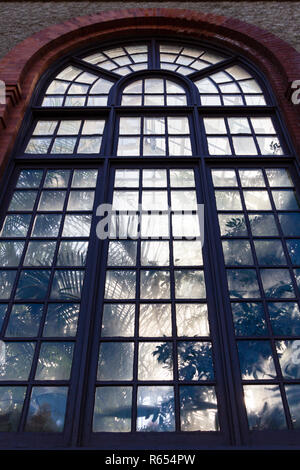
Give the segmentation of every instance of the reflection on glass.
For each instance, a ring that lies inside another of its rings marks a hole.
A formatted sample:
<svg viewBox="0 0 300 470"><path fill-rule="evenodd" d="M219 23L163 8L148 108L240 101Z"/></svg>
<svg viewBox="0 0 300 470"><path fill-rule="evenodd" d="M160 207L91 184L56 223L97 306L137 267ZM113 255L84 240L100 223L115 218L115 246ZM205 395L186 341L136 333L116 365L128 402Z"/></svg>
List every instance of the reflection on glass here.
<svg viewBox="0 0 300 470"><path fill-rule="evenodd" d="M256 336L267 335L267 331L266 324L264 316L263 304L254 302L249 303L244 302L240 303L232 303L231 305L236 336Z"/></svg>
<svg viewBox="0 0 300 470"><path fill-rule="evenodd" d="M0 330L2 329L2 325L7 311L8 304L0 304Z"/></svg>
<svg viewBox="0 0 300 470"><path fill-rule="evenodd" d="M299 429L300 425L300 411L299 407L300 403L300 386L298 385L286 385L285 388L288 403L294 429Z"/></svg>
<svg viewBox="0 0 300 470"><path fill-rule="evenodd" d="M88 242L76 241L62 241L60 244L56 265L59 266L84 266L86 262L86 258L88 246Z"/></svg>
<svg viewBox="0 0 300 470"><path fill-rule="evenodd" d="M293 240L286 240L288 250L291 260L294 265L299 265L300 263L300 241L299 239L295 239Z"/></svg>
<svg viewBox="0 0 300 470"><path fill-rule="evenodd" d="M168 204L167 191L153 191L147 190L149 191L143 191L142 194L142 210L167 210L168 208Z"/></svg>
<svg viewBox="0 0 300 470"><path fill-rule="evenodd" d="M246 240L227 240L222 242L224 257L226 265L253 265L253 260L250 243Z"/></svg>
<svg viewBox="0 0 300 470"><path fill-rule="evenodd" d="M138 380L173 380L173 346L171 342L139 342L138 363Z"/></svg>
<svg viewBox="0 0 300 470"><path fill-rule="evenodd" d="M130 187L137 188L139 185L139 170L120 169L116 169L115 174L115 179L114 186L117 187Z"/></svg>
<svg viewBox="0 0 300 470"><path fill-rule="evenodd" d="M135 304L104 304L103 310L102 323L101 336L106 337L120 336L127 337L134 336Z"/></svg>
<svg viewBox="0 0 300 470"><path fill-rule="evenodd" d="M91 216L82 214L83 215L66 215L65 218L63 230L62 235L64 237L88 237L90 233L91 221Z"/></svg>
<svg viewBox="0 0 300 470"><path fill-rule="evenodd" d="M152 137L144 137L143 142L143 155L146 156L165 156L166 154L166 143L165 138L160 137L156 137L150 136Z"/></svg>
<svg viewBox="0 0 300 470"><path fill-rule="evenodd" d="M121 211L134 210L138 210L138 195L139 197L138 191L122 191L114 190L113 196L113 200L112 209L115 210Z"/></svg>
<svg viewBox="0 0 300 470"><path fill-rule="evenodd" d="M167 177L166 170L154 169L144 169L143 172L143 180L142 184L144 188L149 187L166 187L167 185Z"/></svg>
<svg viewBox="0 0 300 470"><path fill-rule="evenodd" d="M141 270L140 287L140 295L141 299L166 299L170 298L170 271L152 270Z"/></svg>
<svg viewBox="0 0 300 470"><path fill-rule="evenodd" d="M288 335L295 336L300 335L300 312L298 304L294 302L276 302L274 303L268 303L268 307L272 328L274 334L279 336L284 335Z"/></svg>
<svg viewBox="0 0 300 470"><path fill-rule="evenodd" d="M132 380L133 376L133 362L134 342L104 342L100 344L97 378L99 380Z"/></svg>
<svg viewBox="0 0 300 470"><path fill-rule="evenodd" d="M204 275L203 270L176 270L174 274L175 276L175 297L178 299L190 299L205 298L206 294Z"/></svg>
<svg viewBox="0 0 300 470"><path fill-rule="evenodd" d="M212 175L213 183L215 187L229 187L234 186L232 187L238 186L237 180L236 177L235 170L212 170Z"/></svg>
<svg viewBox="0 0 300 470"><path fill-rule="evenodd" d="M132 241L125 240L127 241L109 241L109 247L107 265L110 266L135 266L136 262L137 242Z"/></svg>
<svg viewBox="0 0 300 470"><path fill-rule="evenodd" d="M35 188L39 187L42 178L43 172L42 170L33 170L29 169L31 170L23 170L20 172L18 180L16 186L18 188L23 188L21 187L28 188Z"/></svg>
<svg viewBox="0 0 300 470"><path fill-rule="evenodd" d="M238 349L242 378L245 380L272 379L276 377L276 373L272 353L271 346L269 341L238 341Z"/></svg>
<svg viewBox="0 0 300 470"><path fill-rule="evenodd" d="M176 191L172 190L171 193L171 204L172 210L188 210L186 211L192 210L196 210L197 208L197 200L196 193L195 191L191 191L177 190Z"/></svg>
<svg viewBox="0 0 300 470"><path fill-rule="evenodd" d="M298 213L282 213L278 215L282 230L285 236L300 236L300 214Z"/></svg>
<svg viewBox="0 0 300 470"><path fill-rule="evenodd" d="M256 271L253 269L227 269L227 278L229 291L231 298L243 298L260 297L260 293L256 275Z"/></svg>
<svg viewBox="0 0 300 470"><path fill-rule="evenodd" d="M64 423L68 390L68 387L43 387L37 386L32 388L29 410L26 423L25 431L30 432L62 432L64 427Z"/></svg>
<svg viewBox="0 0 300 470"><path fill-rule="evenodd" d="M184 304L176 303L176 315L177 335L190 337L197 336L209 336L209 328L208 319L207 304Z"/></svg>
<svg viewBox="0 0 300 470"><path fill-rule="evenodd" d="M8 324L6 330L5 337L32 337L37 336L38 332L43 309L43 304L16 304L13 305Z"/></svg>
<svg viewBox="0 0 300 470"><path fill-rule="evenodd" d="M32 233L32 237L49 237L53 238L58 236L58 233L61 221L62 216L57 214L40 214L35 217Z"/></svg>
<svg viewBox="0 0 300 470"><path fill-rule="evenodd" d="M18 430L18 426L20 419L21 415L26 391L26 387L10 386L0 386L0 432L15 432Z"/></svg>
<svg viewBox="0 0 300 470"><path fill-rule="evenodd" d="M48 170L46 176L44 183L44 187L47 188L66 188L68 185L68 183L70 175L70 170Z"/></svg>
<svg viewBox="0 0 300 470"><path fill-rule="evenodd" d="M15 191L11 200L8 210L11 211L30 211L33 209L37 194L37 191L23 191L17 190L19 191Z"/></svg>
<svg viewBox="0 0 300 470"><path fill-rule="evenodd" d="M298 210L299 208L299 201L294 190L272 190L272 194L277 211L278 210Z"/></svg>
<svg viewBox="0 0 300 470"><path fill-rule="evenodd" d="M77 324L80 306L74 303L49 303L48 305L47 314L44 327L43 336L48 337L54 337L75 336L77 331Z"/></svg>
<svg viewBox="0 0 300 470"><path fill-rule="evenodd" d="M67 208L68 211L90 211L93 209L94 197L94 191L71 191L69 197Z"/></svg>
<svg viewBox="0 0 300 470"><path fill-rule="evenodd" d="M180 386L180 405L181 427L181 431L218 431L219 429L217 406L217 400L214 387L202 386Z"/></svg>
<svg viewBox="0 0 300 470"><path fill-rule="evenodd" d="M285 341L277 341L276 344L277 353L279 358L280 365L283 377L289 379L300 379L300 344L299 340L293 340L289 341L287 340Z"/></svg>
<svg viewBox="0 0 300 470"><path fill-rule="evenodd" d="M218 216L219 220L219 224L221 236L230 236L232 237L247 236L248 234L246 223L244 215L240 214L219 214Z"/></svg>
<svg viewBox="0 0 300 470"><path fill-rule="evenodd" d="M278 385L246 385L244 388L244 395L248 418L248 422L250 430L267 430L271 429L275 430L282 429L286 429L286 422L281 397L279 387Z"/></svg>
<svg viewBox="0 0 300 470"><path fill-rule="evenodd" d="M138 386L137 403L137 431L142 432L171 432L175 431L174 389L170 386Z"/></svg>
<svg viewBox="0 0 300 470"><path fill-rule="evenodd" d="M169 242L165 241L141 241L141 266L169 266Z"/></svg>
<svg viewBox="0 0 300 470"><path fill-rule="evenodd" d="M84 271L78 270L56 270L53 277L52 286L50 297L52 299L58 300L62 300L75 301L80 299L84 276Z"/></svg>
<svg viewBox="0 0 300 470"><path fill-rule="evenodd" d="M110 270L106 272L105 291L105 299L126 299L135 298L136 272L127 270L121 271L116 271Z"/></svg>
<svg viewBox="0 0 300 470"><path fill-rule="evenodd" d="M266 297L279 298L287 298L294 297L295 295L290 274L288 269L262 269L260 272L264 290Z"/></svg>
<svg viewBox="0 0 300 470"><path fill-rule="evenodd" d="M179 380L189 381L193 380L197 381L204 380L214 380L214 374L212 356L212 345L208 342L202 342L186 341L184 342L178 342L177 346L178 360L178 366Z"/></svg>
<svg viewBox="0 0 300 470"><path fill-rule="evenodd" d="M189 187L195 187L194 171L189 169L170 169L170 185L172 188Z"/></svg>
<svg viewBox="0 0 300 470"><path fill-rule="evenodd" d="M42 211L62 211L66 194L66 191L47 190L42 192L40 200L38 209Z"/></svg>
<svg viewBox="0 0 300 470"><path fill-rule="evenodd" d="M138 215L127 215L123 214L117 215L112 214L111 219L111 223L109 231L109 235L110 239L119 237L123 239L126 238L130 238L134 239L138 238Z"/></svg>
<svg viewBox="0 0 300 470"><path fill-rule="evenodd" d="M54 254L56 245L56 242L52 241L30 241L28 245L26 255L24 261L24 266L51 266L53 261Z"/></svg>
<svg viewBox="0 0 300 470"><path fill-rule="evenodd" d="M24 242L12 241L2 241L4 242L0 242L0 265L1 267L12 266L18 266L20 261L24 246Z"/></svg>
<svg viewBox="0 0 300 470"><path fill-rule="evenodd" d="M171 336L172 332L171 315L171 304L154 304L140 304L139 327L139 336L144 337L152 337Z"/></svg>
<svg viewBox="0 0 300 470"><path fill-rule="evenodd" d="M59 342L53 342L49 343L43 342L41 346L39 356L35 378L37 380L68 380L70 377L74 347L74 343L66 342L65 343Z"/></svg>
<svg viewBox="0 0 300 470"><path fill-rule="evenodd" d="M278 231L275 220L274 215L272 214L260 213L262 214L250 214L248 215L252 233L255 236L278 236Z"/></svg>
<svg viewBox="0 0 300 470"><path fill-rule="evenodd" d="M226 191L216 190L215 193L217 208L219 210L242 210L242 206L241 201L240 194L238 190L228 190Z"/></svg>
<svg viewBox="0 0 300 470"><path fill-rule="evenodd" d="M131 428L132 387L117 387L110 386L106 387L96 387L93 423L93 432L130 432Z"/></svg>
<svg viewBox="0 0 300 470"><path fill-rule="evenodd" d="M12 238L17 237L26 237L29 227L31 215L23 214L15 214L13 215L7 215L5 219L3 227L1 231L1 237L8 237Z"/></svg>
<svg viewBox="0 0 300 470"><path fill-rule="evenodd" d="M96 186L96 182L98 173L98 170L94 169L75 169L74 172L72 182L72 187L84 187L93 188Z"/></svg>
<svg viewBox="0 0 300 470"><path fill-rule="evenodd" d="M194 238L200 236L200 222L198 214L172 214L172 225L173 237L179 239L184 237L189 238Z"/></svg>
<svg viewBox="0 0 300 470"><path fill-rule="evenodd" d="M141 218L141 236L146 238L150 238L163 237L165 238L169 236L169 214L163 214L162 215L156 214L143 214Z"/></svg>
<svg viewBox="0 0 300 470"><path fill-rule="evenodd" d="M0 273L0 299L5 299L3 300L9 299L17 272L18 271L12 270L14 271L7 271L1 270Z"/></svg>
<svg viewBox="0 0 300 470"><path fill-rule="evenodd" d="M253 170L248 169L246 170L239 170L239 174L241 181L241 185L244 187L265 187L265 183L262 171L257 169Z"/></svg>
<svg viewBox="0 0 300 470"><path fill-rule="evenodd" d="M260 265L281 265L286 264L286 258L284 253L282 244L280 240L255 240L254 242L256 253L257 258Z"/></svg>
<svg viewBox="0 0 300 470"><path fill-rule="evenodd" d="M202 243L199 241L173 241L173 250L174 266L198 266L203 264L202 251Z"/></svg>
<svg viewBox="0 0 300 470"><path fill-rule="evenodd" d="M244 194L245 203L247 210L271 210L271 205L267 191L263 190L249 191L251 190L246 190L245 189Z"/></svg>
<svg viewBox="0 0 300 470"><path fill-rule="evenodd" d="M5 342L5 348L4 352L5 356L5 360L0 364L0 380L28 380L29 375L33 358L35 347L35 343L25 342Z"/></svg>
<svg viewBox="0 0 300 470"><path fill-rule="evenodd" d="M282 168L272 169L274 168L268 168L270 169L266 169L266 172L270 186L273 187L289 187L293 186L292 180L290 175L288 171L286 169Z"/></svg>
<svg viewBox="0 0 300 470"><path fill-rule="evenodd" d="M43 300L47 293L50 276L50 270L22 270L19 280L15 297L17 299L22 299Z"/></svg>

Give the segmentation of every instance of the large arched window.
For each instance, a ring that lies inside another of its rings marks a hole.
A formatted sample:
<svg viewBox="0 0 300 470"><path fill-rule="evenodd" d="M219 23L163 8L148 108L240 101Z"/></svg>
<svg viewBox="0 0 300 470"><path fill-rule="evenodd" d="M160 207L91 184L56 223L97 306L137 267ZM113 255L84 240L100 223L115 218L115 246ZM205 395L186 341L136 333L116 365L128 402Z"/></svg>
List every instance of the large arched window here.
<svg viewBox="0 0 300 470"><path fill-rule="evenodd" d="M0 245L0 316L2 355L0 370L0 441L19 440L25 444L76 446L160 448L198 448L210 446L250 445L298 442L300 421L300 370L298 354L300 335L300 207L296 189L297 177L296 157L272 93L263 76L241 56L215 49L212 45L156 39L95 47L66 57L44 75L35 92L14 151L10 189L4 196ZM113 212L107 238L99 239L97 206L111 203Z"/></svg>

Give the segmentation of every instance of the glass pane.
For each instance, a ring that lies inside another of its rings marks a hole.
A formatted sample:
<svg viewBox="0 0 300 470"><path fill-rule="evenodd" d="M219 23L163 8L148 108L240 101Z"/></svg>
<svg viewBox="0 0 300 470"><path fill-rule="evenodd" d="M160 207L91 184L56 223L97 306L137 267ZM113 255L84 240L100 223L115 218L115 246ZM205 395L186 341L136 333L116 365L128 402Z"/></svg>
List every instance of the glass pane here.
<svg viewBox="0 0 300 470"><path fill-rule="evenodd" d="M260 272L265 293L266 297L279 298L290 298L295 296L291 279L290 274L288 269L262 269Z"/></svg>
<svg viewBox="0 0 300 470"><path fill-rule="evenodd" d="M194 172L193 170L185 169L180 169L176 170L171 169L170 172L170 184L172 188L179 187L194 187L195 185Z"/></svg>
<svg viewBox="0 0 300 470"><path fill-rule="evenodd" d="M28 413L25 430L28 432L62 432L64 427L64 423L67 399L68 389L67 387L33 387L31 395L29 411Z"/></svg>
<svg viewBox="0 0 300 470"><path fill-rule="evenodd" d="M200 386L180 386L180 405L181 427L181 431L218 431L219 427L217 409L217 400L214 387Z"/></svg>
<svg viewBox="0 0 300 470"><path fill-rule="evenodd" d="M53 135L58 122L59 121L38 121L32 134L33 135ZM56 84L60 87L66 88L68 85L61 82L55 81L52 82L52 87ZM53 93L55 94L56 93L53 89ZM49 87L47 91L48 91L50 87Z"/></svg>
<svg viewBox="0 0 300 470"><path fill-rule="evenodd" d="M81 292L84 276L84 271L76 270L56 270L54 273L50 298L52 299L74 301L79 300L81 296Z"/></svg>
<svg viewBox="0 0 300 470"><path fill-rule="evenodd" d="M228 190L226 191L216 190L215 193L217 208L219 210L242 210L242 205L239 191L237 190Z"/></svg>
<svg viewBox="0 0 300 470"><path fill-rule="evenodd" d="M278 236L278 232L274 216L273 214L265 214L250 214L248 215L252 233L255 236Z"/></svg>
<svg viewBox="0 0 300 470"><path fill-rule="evenodd" d="M168 128L168 134L189 134L190 129L189 128L189 124L188 117L169 117L167 118Z"/></svg>
<svg viewBox="0 0 300 470"><path fill-rule="evenodd" d="M91 154L96 153L97 155L100 151L101 144L102 140L102 137L84 137L80 138L77 150L77 153L84 153Z"/></svg>
<svg viewBox="0 0 300 470"><path fill-rule="evenodd" d="M40 214L35 217L35 219L32 231L32 237L57 237L59 230L62 217L61 215L53 214Z"/></svg>
<svg viewBox="0 0 300 470"><path fill-rule="evenodd" d="M146 238L163 237L165 238L169 236L169 217L166 213L166 215L150 214L152 215L143 214L141 224L141 236ZM173 233L174 235L174 230Z"/></svg>
<svg viewBox="0 0 300 470"><path fill-rule="evenodd" d="M145 117L144 120L144 134L165 134L165 118L161 117Z"/></svg>
<svg viewBox="0 0 300 470"><path fill-rule="evenodd" d="M139 195L138 191L121 191L115 190L113 194L113 200L112 209L115 210L124 211L133 210L137 211L138 209L138 201Z"/></svg>
<svg viewBox="0 0 300 470"><path fill-rule="evenodd" d="M253 137L233 137L232 139L235 152L236 155L256 155L258 154Z"/></svg>
<svg viewBox="0 0 300 470"><path fill-rule="evenodd" d="M88 246L88 242L76 241L62 241L60 244L56 265L59 266L85 266Z"/></svg>
<svg viewBox="0 0 300 470"><path fill-rule="evenodd" d="M114 186L117 187L129 187L138 188L139 186L139 170L129 170L117 169L115 172L115 181Z"/></svg>
<svg viewBox="0 0 300 470"><path fill-rule="evenodd" d="M283 377L289 379L300 379L300 362L299 358L300 348L300 340L295 340L293 341L276 341L276 348L279 359L281 369Z"/></svg>
<svg viewBox="0 0 300 470"><path fill-rule="evenodd" d="M54 191L48 190L42 192L40 200L38 209L42 211L61 211L63 210L64 202L66 194L66 191Z"/></svg>
<svg viewBox="0 0 300 470"><path fill-rule="evenodd" d="M166 170L150 169L151 170L145 169L143 171L143 187L166 187L167 185L167 177Z"/></svg>
<svg viewBox="0 0 300 470"><path fill-rule="evenodd" d="M192 155L191 144L190 138L188 137L185 138L181 137L169 137L168 141L169 149L169 155L172 156L188 156Z"/></svg>
<svg viewBox="0 0 300 470"><path fill-rule="evenodd" d="M22 299L43 300L47 294L48 286L50 278L50 270L22 270L19 280L15 297L17 299Z"/></svg>
<svg viewBox="0 0 300 470"><path fill-rule="evenodd" d="M258 133L267 134L271 134L276 133L273 125L272 120L270 117L265 117L261 118L251 118L251 120L255 133L260 134Z"/></svg>
<svg viewBox="0 0 300 470"><path fill-rule="evenodd" d="M8 305L9 304L0 304L0 331L2 328L3 322L7 311Z"/></svg>
<svg viewBox="0 0 300 470"><path fill-rule="evenodd" d="M22 170L19 175L18 182L17 180L16 188L23 188L21 187L28 188L35 188L39 187L42 178L43 172L43 170Z"/></svg>
<svg viewBox="0 0 300 470"><path fill-rule="evenodd" d="M193 210L197 210L197 201L196 192L194 191L176 190L177 191L173 190L171 192L171 206L173 211L180 210L185 211Z"/></svg>
<svg viewBox="0 0 300 470"><path fill-rule="evenodd" d="M44 327L43 336L48 337L54 337L75 336L77 331L77 324L80 307L79 304L71 303L49 303L48 306L46 318Z"/></svg>
<svg viewBox="0 0 300 470"><path fill-rule="evenodd" d="M167 191L159 191L149 190L147 191L143 191L142 194L142 210L167 210L168 208L168 196Z"/></svg>
<svg viewBox="0 0 300 470"><path fill-rule="evenodd" d="M54 141L54 143L51 150L51 154L71 154L73 153L76 142L77 139L75 138L57 137Z"/></svg>
<svg viewBox="0 0 300 470"><path fill-rule="evenodd" d="M256 253L257 258L260 265L282 265L286 264L286 258L284 254L282 244L280 240L258 240L260 241L255 240L254 242Z"/></svg>
<svg viewBox="0 0 300 470"><path fill-rule="evenodd" d="M175 431L174 389L170 386L138 386L137 403L137 431L144 432L171 432Z"/></svg>
<svg viewBox="0 0 300 470"><path fill-rule="evenodd" d="M260 150L263 155L283 155L284 153L282 148L281 147L280 142L278 138L273 136L269 137L259 137L258 135L257 139L258 145L259 143Z"/></svg>
<svg viewBox="0 0 300 470"><path fill-rule="evenodd" d="M0 380L14 380L18 381L23 380L28 380L34 353L35 345L34 343L24 342L5 342L5 353L4 360L1 365L0 370Z"/></svg>
<svg viewBox="0 0 300 470"><path fill-rule="evenodd" d="M272 429L276 430L281 429L286 429L286 423L279 386L274 384L270 385L248 385L244 386L244 393L245 401L248 417L249 428L252 430L265 430Z"/></svg>
<svg viewBox="0 0 300 470"><path fill-rule="evenodd" d="M74 347L74 343L67 342L63 343L48 343L42 342L35 377L36 380L68 380L70 377Z"/></svg>
<svg viewBox="0 0 300 470"><path fill-rule="evenodd" d="M44 184L45 189L46 188L67 188L69 179L70 175L70 170L48 170L46 176Z"/></svg>
<svg viewBox="0 0 300 470"><path fill-rule="evenodd" d="M27 146L25 150L25 153L34 154L46 154L49 148L51 142L51 138L31 138L29 141Z"/></svg>
<svg viewBox="0 0 300 470"><path fill-rule="evenodd" d="M64 226L62 234L63 237L88 237L90 233L91 221L91 215L66 215L65 218Z"/></svg>
<svg viewBox="0 0 300 470"><path fill-rule="evenodd" d="M109 247L107 265L110 266L134 266L136 263L137 243L133 241L129 241L109 241Z"/></svg>
<svg viewBox="0 0 300 470"><path fill-rule="evenodd" d="M253 269L227 269L227 279L228 283L229 293L232 298L251 298L260 297L260 293L256 275L256 271Z"/></svg>
<svg viewBox="0 0 300 470"><path fill-rule="evenodd" d="M105 121L103 120L95 120L87 119L89 120L85 120L84 123L82 130L82 135L89 135L98 134L102 134L104 130Z"/></svg>
<svg viewBox="0 0 300 470"><path fill-rule="evenodd" d="M171 336L172 332L171 317L171 304L140 304L139 327L139 336L144 337L150 337Z"/></svg>
<svg viewBox="0 0 300 470"><path fill-rule="evenodd" d="M52 241L30 241L27 250L24 262L24 266L51 266L53 261L54 254L56 245L56 242Z"/></svg>
<svg viewBox="0 0 300 470"><path fill-rule="evenodd" d="M227 240L222 242L225 264L230 265L253 265L253 259L252 255L251 248L249 241L243 240Z"/></svg>
<svg viewBox="0 0 300 470"><path fill-rule="evenodd" d="M207 308L207 304L184 304L176 303L176 314L177 336L209 336L209 329Z"/></svg>
<svg viewBox="0 0 300 470"><path fill-rule="evenodd" d="M287 214L278 214L279 219L283 233L287 236L300 236L300 214L298 213L291 213Z"/></svg>
<svg viewBox="0 0 300 470"><path fill-rule="evenodd" d="M17 304L13 305L8 324L6 330L5 337L33 337L38 335L38 332L43 310L43 305L39 304Z"/></svg>
<svg viewBox="0 0 300 470"><path fill-rule="evenodd" d="M283 191L279 190L274 190L273 189L272 194L277 211L278 210L298 210L299 208L299 201L294 190L287 190Z"/></svg>
<svg viewBox="0 0 300 470"><path fill-rule="evenodd" d="M79 131L81 124L81 120L75 120L77 121L69 120L62 120L60 123L57 133L57 135L76 135L80 132Z"/></svg>
<svg viewBox="0 0 300 470"><path fill-rule="evenodd" d="M271 206L269 198L267 191L259 190L261 191L252 191L246 190L242 193L244 193L244 197L247 210L271 210Z"/></svg>
<svg viewBox="0 0 300 470"><path fill-rule="evenodd" d="M120 215L112 215L111 220L111 226L109 232L110 238L115 238L119 237L123 239L126 238L131 238L135 239L138 238L138 225L139 221L137 215L128 215L122 214Z"/></svg>
<svg viewBox="0 0 300 470"><path fill-rule="evenodd" d="M151 270L147 271L142 269L141 273L140 286L140 297L143 299L166 299L170 298L170 275L169 271Z"/></svg>
<svg viewBox="0 0 300 470"><path fill-rule="evenodd" d="M2 386L0 389L0 432L15 432L18 430L18 426L20 419L21 415L26 392L26 387L10 386Z"/></svg>
<svg viewBox="0 0 300 470"><path fill-rule="evenodd" d="M251 131L248 120L247 118L235 117L231 117L233 118L228 118L228 123L231 134L251 134Z"/></svg>
<svg viewBox="0 0 300 470"><path fill-rule="evenodd" d="M132 380L133 376L133 362L134 342L106 342L100 344L100 348L98 365L97 380Z"/></svg>
<svg viewBox="0 0 300 470"><path fill-rule="evenodd" d="M139 342L138 367L138 380L173 380L173 347L171 342Z"/></svg>
<svg viewBox="0 0 300 470"><path fill-rule="evenodd" d="M169 266L169 243L166 241L141 241L141 266Z"/></svg>
<svg viewBox="0 0 300 470"><path fill-rule="evenodd" d="M162 156L166 155L166 145L165 138L155 137L148 137L143 139L143 155L150 156Z"/></svg>
<svg viewBox="0 0 300 470"><path fill-rule="evenodd" d="M240 214L219 214L218 216L219 220L219 224L221 236L228 236L232 237L247 236L248 234L246 223L244 215Z"/></svg>
<svg viewBox="0 0 300 470"><path fill-rule="evenodd" d="M94 188L96 185L98 170L94 169L75 169L74 172L72 182L72 188L77 187L83 187Z"/></svg>
<svg viewBox="0 0 300 470"><path fill-rule="evenodd" d="M293 183L291 177L289 173L286 169L275 169L271 168L273 169L266 169L266 172L270 186L273 187L292 187Z"/></svg>
<svg viewBox="0 0 300 470"><path fill-rule="evenodd" d="M14 266L18 266L22 255L24 246L24 242L6 241L2 241L4 242L0 242L0 263L1 267Z"/></svg>
<svg viewBox="0 0 300 470"><path fill-rule="evenodd" d="M271 346L269 341L238 341L238 349L242 378L245 380L272 379L276 377L276 373L272 353Z"/></svg>
<svg viewBox="0 0 300 470"><path fill-rule="evenodd" d="M244 302L240 303L232 303L231 305L236 336L256 336L267 335L267 331L266 324L264 316L264 311L262 303L249 303Z"/></svg>
<svg viewBox="0 0 300 470"><path fill-rule="evenodd" d="M101 336L106 337L121 336L126 337L130 336L134 336L135 304L105 304L103 308L102 323Z"/></svg>
<svg viewBox="0 0 300 470"><path fill-rule="evenodd" d="M205 298L206 294L205 284L204 277L204 272L201 270L176 270L174 274L175 276L175 297L178 299L190 299Z"/></svg>
<svg viewBox="0 0 300 470"><path fill-rule="evenodd" d="M205 118L203 119L205 128L207 134L227 134L227 132L224 118Z"/></svg>
<svg viewBox="0 0 300 470"><path fill-rule="evenodd" d="M225 187L238 186L235 170L212 170L212 175L213 183L215 187Z"/></svg>
<svg viewBox="0 0 300 470"><path fill-rule="evenodd" d="M1 237L7 237L11 238L18 237L25 237L28 231L31 218L31 215L19 214L12 215L7 215L1 232Z"/></svg>
<svg viewBox="0 0 300 470"><path fill-rule="evenodd" d="M94 197L94 191L71 191L69 197L67 208L68 212L73 210L78 211L90 211L93 209Z"/></svg>
<svg viewBox="0 0 300 470"><path fill-rule="evenodd" d="M132 396L132 387L114 387L110 386L108 387L97 387L96 389L94 410L93 425L93 432L130 432L131 428L131 418Z"/></svg>
<svg viewBox="0 0 300 470"><path fill-rule="evenodd" d="M263 176L262 170L250 170L246 169L248 170L239 170L239 174L241 181L242 186L245 187L265 187L265 182Z"/></svg>
<svg viewBox="0 0 300 470"><path fill-rule="evenodd" d="M201 342L187 341L185 342L178 342L177 345L178 358L179 380L187 381L214 380L214 374L212 356L212 345L208 342Z"/></svg>
<svg viewBox="0 0 300 470"><path fill-rule="evenodd" d="M185 237L189 238L200 237L200 227L199 218L198 214L194 215L190 214L173 214L172 217L172 223L173 237L180 238Z"/></svg>
<svg viewBox="0 0 300 470"><path fill-rule="evenodd" d="M202 253L202 243L199 241L173 241L173 250L174 266L198 266L203 264Z"/></svg>
<svg viewBox="0 0 300 470"><path fill-rule="evenodd" d="M207 139L208 147L208 151L210 155L231 155L232 153L228 138L226 137L208 137Z"/></svg>
<svg viewBox="0 0 300 470"><path fill-rule="evenodd" d="M135 298L136 272L134 271L116 271L110 270L106 272L105 293L105 299L126 299Z"/></svg>
<svg viewBox="0 0 300 470"><path fill-rule="evenodd" d="M37 194L37 191L22 191L18 190L20 191L15 191L11 200L8 210L11 211L30 211L33 209Z"/></svg>
<svg viewBox="0 0 300 470"><path fill-rule="evenodd" d="M296 239L292 240L286 240L288 250L292 263L296 265L300 264L300 241L299 239Z"/></svg>
<svg viewBox="0 0 300 470"><path fill-rule="evenodd" d="M141 118L139 117L120 117L119 132L120 135L131 135L129 134L139 135L141 130Z"/></svg>
<svg viewBox="0 0 300 470"><path fill-rule="evenodd" d="M300 415L299 404L300 402L299 397L300 393L300 389L299 385L286 385L285 388L288 403L291 415L294 430L295 429L299 429L300 425L299 420Z"/></svg>
<svg viewBox="0 0 300 470"><path fill-rule="evenodd" d="M300 312L298 304L294 302L278 302L274 303L268 303L268 307L272 328L274 335L282 336L287 335L295 336L300 334Z"/></svg>

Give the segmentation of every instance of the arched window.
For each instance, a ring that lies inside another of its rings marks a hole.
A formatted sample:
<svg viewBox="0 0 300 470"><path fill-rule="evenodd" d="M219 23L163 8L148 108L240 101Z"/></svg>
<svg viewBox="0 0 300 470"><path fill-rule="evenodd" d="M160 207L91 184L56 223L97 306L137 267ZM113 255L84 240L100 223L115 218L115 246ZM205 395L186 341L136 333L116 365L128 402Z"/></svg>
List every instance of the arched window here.
<svg viewBox="0 0 300 470"><path fill-rule="evenodd" d="M272 93L262 74L242 57L210 46L186 41L146 40L98 47L65 57L43 76L32 98L14 153L10 189L5 196L0 245L0 314L2 363L0 369L0 429L5 439L19 439L23 442L67 446L72 438L78 445L120 448L128 446L159 448L162 438L166 448L224 446L243 441L247 445L298 441L300 423L300 369L297 355L300 337L300 209L296 186L298 177L294 151ZM102 204L112 204L111 220L106 219Z"/></svg>

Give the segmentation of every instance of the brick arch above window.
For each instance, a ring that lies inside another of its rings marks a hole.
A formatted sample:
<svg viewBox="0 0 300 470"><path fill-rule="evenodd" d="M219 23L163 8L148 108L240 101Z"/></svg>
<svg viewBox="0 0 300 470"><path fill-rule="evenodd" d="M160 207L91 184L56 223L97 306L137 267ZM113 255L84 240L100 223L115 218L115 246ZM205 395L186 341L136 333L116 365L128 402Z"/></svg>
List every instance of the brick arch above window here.
<svg viewBox="0 0 300 470"><path fill-rule="evenodd" d="M142 37L146 35L171 37L179 34L186 38L210 41L217 46L221 46L242 55L254 63L267 77L282 111L296 150L300 151L299 112L289 99L289 93L291 82L300 78L300 54L288 44L270 33L235 19L183 9L147 8L135 8L137 9L112 10L93 15L74 18L66 22L45 29L26 39L5 56L0 63L0 79L6 83L7 99L6 105L0 105L0 136L1 140L0 153L0 172L3 173L7 161L33 91L41 75L59 58L74 50L105 41L123 38Z"/></svg>

